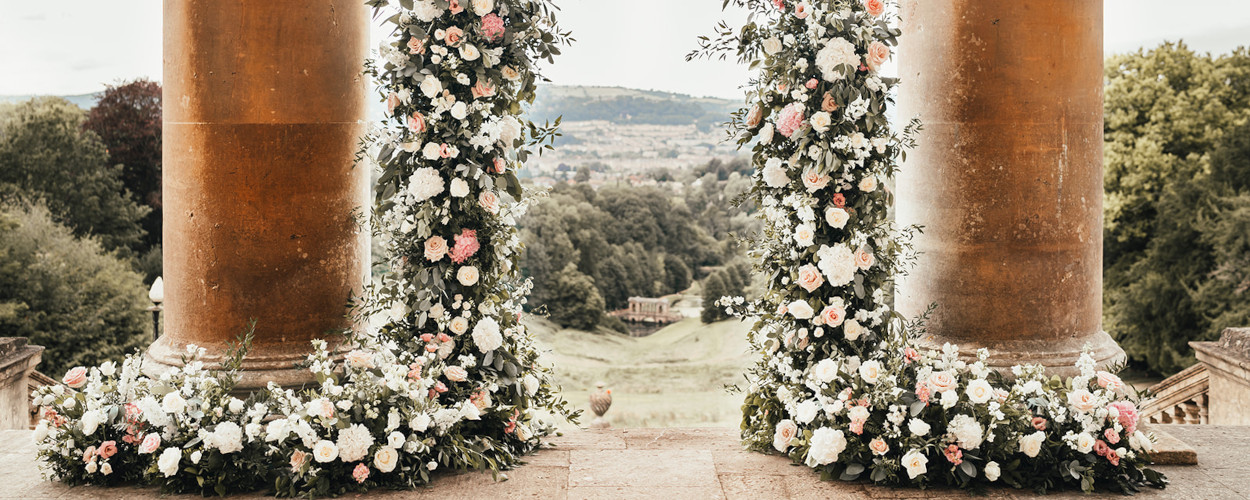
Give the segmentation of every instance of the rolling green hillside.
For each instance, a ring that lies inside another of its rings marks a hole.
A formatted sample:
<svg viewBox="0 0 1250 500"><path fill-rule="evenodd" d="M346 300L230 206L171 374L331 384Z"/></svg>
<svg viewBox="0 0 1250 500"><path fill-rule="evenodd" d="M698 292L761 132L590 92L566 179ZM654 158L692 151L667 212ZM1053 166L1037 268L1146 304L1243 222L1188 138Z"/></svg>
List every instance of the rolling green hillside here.
<svg viewBox="0 0 1250 500"><path fill-rule="evenodd" d="M728 121L730 113L742 107L739 101L715 98L701 98L680 94L613 87L559 86L546 85L539 88L536 100L528 113L529 119L540 122L562 116L565 121L604 120L621 124L683 125L696 124L702 129L708 129Z"/></svg>
<svg viewBox="0 0 1250 500"><path fill-rule="evenodd" d="M662 427L737 426L742 396L725 391L725 385L743 385L745 369L752 363L746 338L750 323L733 320L704 325L696 318L687 319L669 326L647 337L633 338L613 332L590 333L576 330L565 330L542 318L532 317L525 320L547 352L546 361L554 365L566 398L575 406L587 410L582 425L588 424L594 417L589 411L588 397L597 381L603 381L612 391L614 402L608 416L614 427Z"/></svg>

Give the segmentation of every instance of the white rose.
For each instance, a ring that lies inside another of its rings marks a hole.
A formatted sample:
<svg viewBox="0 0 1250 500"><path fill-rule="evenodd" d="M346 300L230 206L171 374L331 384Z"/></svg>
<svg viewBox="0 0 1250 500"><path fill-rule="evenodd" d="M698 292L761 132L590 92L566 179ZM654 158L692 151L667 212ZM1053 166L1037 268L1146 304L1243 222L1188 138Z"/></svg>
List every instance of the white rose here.
<svg viewBox="0 0 1250 500"><path fill-rule="evenodd" d="M531 374L526 374L522 379L522 383L528 395L532 396L535 395L540 387L540 382L538 378Z"/></svg>
<svg viewBox="0 0 1250 500"><path fill-rule="evenodd" d="M811 319L815 313L810 304L802 300L796 300L787 306L789 313L797 319Z"/></svg>
<svg viewBox="0 0 1250 500"><path fill-rule="evenodd" d="M398 431L393 431L387 438L387 446L397 449L403 446L406 440L404 434Z"/></svg>
<svg viewBox="0 0 1250 500"><path fill-rule="evenodd" d="M976 404L982 404L987 402L994 396L995 391L985 379L977 379L970 382L966 389L966 393L970 401Z"/></svg>
<svg viewBox="0 0 1250 500"><path fill-rule="evenodd" d="M427 98L434 98L440 94L443 90L443 86L437 77L433 76L426 76L422 81L420 85L420 89Z"/></svg>
<svg viewBox="0 0 1250 500"><path fill-rule="evenodd" d="M1089 453L1092 449L1096 441L1094 437L1087 433L1079 433L1075 441L1071 443L1071 447L1080 453Z"/></svg>
<svg viewBox="0 0 1250 500"><path fill-rule="evenodd" d="M462 58L466 61L473 61L478 59L481 55L480 51L474 45L466 44L460 47L459 52Z"/></svg>
<svg viewBox="0 0 1250 500"><path fill-rule="evenodd" d="M467 105L463 102L456 102L449 111L452 117L458 120L463 120L467 117L468 113Z"/></svg>
<svg viewBox="0 0 1250 500"><path fill-rule="evenodd" d="M448 328L456 335L460 335L466 332L469 327L469 323L468 319L460 316L457 316L450 321Z"/></svg>
<svg viewBox="0 0 1250 500"><path fill-rule="evenodd" d="M180 461L182 457L181 450L176 447L171 447L164 450L158 459L158 469L166 478L171 477L178 473Z"/></svg>
<svg viewBox="0 0 1250 500"><path fill-rule="evenodd" d="M994 461L991 461L986 464L984 468L984 472L986 479L992 482L996 481L1000 476L1001 472L1000 467L998 463Z"/></svg>
<svg viewBox="0 0 1250 500"><path fill-rule="evenodd" d="M1020 437L1019 447L1020 451L1030 458L1036 457L1039 453L1042 445L1046 438L1043 431L1037 431L1031 434Z"/></svg>
<svg viewBox="0 0 1250 500"><path fill-rule="evenodd" d="M89 436L93 434L97 429L102 418L102 415L97 411L89 411L84 413L81 421L82 423L82 431L84 435ZM45 436L47 432L47 428L43 421L40 422L43 426ZM38 441L39 437L35 440Z"/></svg>
<svg viewBox="0 0 1250 500"><path fill-rule="evenodd" d="M431 419L429 415L425 413L421 413L416 417L412 419L409 423L410 428L417 432L423 432L427 430L431 421Z"/></svg>
<svg viewBox="0 0 1250 500"><path fill-rule="evenodd" d="M796 226L793 238L798 246L802 248L810 246L814 243L815 231L815 227L810 224L805 223Z"/></svg>
<svg viewBox="0 0 1250 500"><path fill-rule="evenodd" d="M828 130L832 123L831 117L829 113L822 111L813 114L809 119L809 123L814 130L819 133L823 133Z"/></svg>
<svg viewBox="0 0 1250 500"><path fill-rule="evenodd" d="M911 433L916 436L927 436L931 429L930 425L922 420L913 417L908 424L908 428Z"/></svg>
<svg viewBox="0 0 1250 500"><path fill-rule="evenodd" d="M382 447L375 453L373 463L375 468L384 473L392 472L396 467L399 457L399 455L395 448L387 447Z"/></svg>
<svg viewBox="0 0 1250 500"><path fill-rule="evenodd" d="M324 439L317 442L313 447L313 456L316 461L322 463L328 463L334 461L338 456L338 447L332 442Z"/></svg>
<svg viewBox="0 0 1250 500"><path fill-rule="evenodd" d="M451 181L449 192L451 196L459 198L467 196L470 188L467 182L461 178L457 177Z"/></svg>
<svg viewBox="0 0 1250 500"><path fill-rule="evenodd" d="M100 470L101 474L106 475L111 475L112 471L111 463L107 461L100 466Z"/></svg>
<svg viewBox="0 0 1250 500"><path fill-rule="evenodd" d="M457 281L463 286L472 286L478 283L480 274L476 266L464 266L460 268L457 274Z"/></svg>
<svg viewBox="0 0 1250 500"><path fill-rule="evenodd" d="M819 406L817 402L813 400L806 400L797 405L795 412L795 419L800 423L807 424L813 421L819 412Z"/></svg>
<svg viewBox="0 0 1250 500"><path fill-rule="evenodd" d="M849 214L844 209L832 206L829 206L825 212L825 217L828 224L832 227L839 229L844 228L849 219Z"/></svg>
<svg viewBox="0 0 1250 500"><path fill-rule="evenodd" d="M423 157L428 160L437 160L441 158L441 148L438 143L430 142L425 145L422 151Z"/></svg>
<svg viewBox="0 0 1250 500"><path fill-rule="evenodd" d="M875 176L868 176L863 178L860 182L858 186L860 190L867 193L875 191L877 184L877 180Z"/></svg>
<svg viewBox="0 0 1250 500"><path fill-rule="evenodd" d="M823 427L814 432L811 439L806 464L811 467L815 467L835 462L842 451L846 448L847 443L842 431Z"/></svg>
<svg viewBox="0 0 1250 500"><path fill-rule="evenodd" d="M944 409L948 409L954 406L958 403L959 397L955 390L949 390L941 393L940 401L941 405Z"/></svg>
<svg viewBox="0 0 1250 500"><path fill-rule="evenodd" d="M762 144L767 144L771 143L774 137L775 131L775 127L773 123L767 122L761 129L758 136Z"/></svg>
<svg viewBox="0 0 1250 500"><path fill-rule="evenodd" d="M791 440L797 436L798 429L796 424L791 419L784 419L777 423L774 435L773 442L773 447L780 452L784 453L789 449Z"/></svg>
<svg viewBox="0 0 1250 500"><path fill-rule="evenodd" d="M775 37L771 37L764 40L763 45L764 50L767 55L774 55L778 53L782 50L782 42L779 38Z"/></svg>
<svg viewBox="0 0 1250 500"><path fill-rule="evenodd" d="M881 371L881 366L879 361L875 360L870 360L863 363L858 370L861 378L868 384L876 384L879 379Z"/></svg>
<svg viewBox="0 0 1250 500"><path fill-rule="evenodd" d="M93 461L86 464L85 469L88 474L93 474L98 471L98 466L97 462ZM106 464L107 466L107 461Z"/></svg>
<svg viewBox="0 0 1250 500"><path fill-rule="evenodd" d="M854 319L848 319L843 323L844 337L849 341L854 341L861 337L866 330L859 322Z"/></svg>
<svg viewBox="0 0 1250 500"><path fill-rule="evenodd" d="M472 0L471 4L473 9L474 13L480 16L485 16L494 10L494 0Z"/></svg>
<svg viewBox="0 0 1250 500"><path fill-rule="evenodd" d="M499 122L500 128L500 141L507 146L511 146L513 142L521 137L522 133L522 125L513 115L507 115Z"/></svg>
<svg viewBox="0 0 1250 500"><path fill-rule="evenodd" d="M813 374L817 380L826 383L831 382L837 378L838 374L839 366L837 362L831 359L823 359L814 366Z"/></svg>
<svg viewBox="0 0 1250 500"><path fill-rule="evenodd" d="M905 468L908 474L909 478L913 479L927 472L927 464L928 460L918 449L910 449L902 458L902 464Z"/></svg>

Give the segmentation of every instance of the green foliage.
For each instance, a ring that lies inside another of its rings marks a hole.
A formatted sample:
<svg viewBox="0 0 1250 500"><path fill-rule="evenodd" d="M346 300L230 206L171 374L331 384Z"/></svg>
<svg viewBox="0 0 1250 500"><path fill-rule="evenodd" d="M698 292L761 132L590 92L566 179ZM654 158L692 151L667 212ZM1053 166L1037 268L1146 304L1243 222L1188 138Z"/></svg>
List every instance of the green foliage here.
<svg viewBox="0 0 1250 500"><path fill-rule="evenodd" d="M7 110L0 119L0 197L8 199L43 200L55 218L70 227L77 236L95 235L107 250L121 250L124 256L141 247L144 232L139 223L149 210L133 201L121 181L123 169L119 166L109 166L106 147L93 132L81 130L85 112L63 99L47 97L33 99Z"/></svg>
<svg viewBox="0 0 1250 500"><path fill-rule="evenodd" d="M573 263L569 263L551 278L551 295L547 303L551 320L564 327L592 331L597 327L604 317L604 299L600 296L593 279L579 271Z"/></svg>
<svg viewBox="0 0 1250 500"><path fill-rule="evenodd" d="M723 297L738 297L747 295L747 289L750 285L750 268L743 262L735 262L716 271L703 281L703 297L701 318L704 323L711 323L731 318L725 307L716 305L716 301Z"/></svg>
<svg viewBox="0 0 1250 500"><path fill-rule="evenodd" d="M75 238L69 229L53 221L48 210L40 205L10 204L0 206L0 336L30 337L32 343L46 347L39 369L55 376L74 366L95 365L105 361L121 359L125 353L145 344L150 334L150 321L145 309L149 305L141 277L126 264L105 252L96 240Z"/></svg>
<svg viewBox="0 0 1250 500"><path fill-rule="evenodd" d="M1104 241L1105 327L1117 338L1133 361L1161 374L1171 374L1195 362L1187 342L1215 338L1224 327L1244 325L1250 313L1250 299L1244 294L1245 226L1244 194L1250 169L1250 130L1244 125L1250 117L1250 56L1244 48L1220 57L1193 53L1183 44L1166 43L1153 50L1112 57L1107 62L1105 149L1106 224Z"/></svg>
<svg viewBox="0 0 1250 500"><path fill-rule="evenodd" d="M100 99L88 113L82 127L95 133L107 148L110 164L120 164L122 168L121 178L126 189L143 205L152 209L142 220L142 225L147 234L144 243L145 250L160 243L161 232L162 90L159 83L143 78L119 85L107 85Z"/></svg>

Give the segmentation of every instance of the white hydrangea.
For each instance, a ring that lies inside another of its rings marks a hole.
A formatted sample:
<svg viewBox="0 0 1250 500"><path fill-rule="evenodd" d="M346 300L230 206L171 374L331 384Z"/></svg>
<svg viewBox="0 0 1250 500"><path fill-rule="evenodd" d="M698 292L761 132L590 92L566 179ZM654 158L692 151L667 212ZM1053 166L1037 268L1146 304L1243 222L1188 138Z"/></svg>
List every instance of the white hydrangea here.
<svg viewBox="0 0 1250 500"><path fill-rule="evenodd" d="M843 286L853 281L856 268L855 263L854 252L844 244L840 243L833 246L822 245L817 252L818 261L817 265L831 286L838 287Z"/></svg>
<svg viewBox="0 0 1250 500"><path fill-rule="evenodd" d="M443 192L445 186L443 178L434 168L426 167L422 167L415 170L409 180L408 193L416 202L421 202L429 199Z"/></svg>
<svg viewBox="0 0 1250 500"><path fill-rule="evenodd" d="M841 452L845 450L847 442L842 431L825 427L821 427L814 432L810 441L810 446L805 463L811 467L815 467L835 462Z"/></svg>
<svg viewBox="0 0 1250 500"><path fill-rule="evenodd" d="M761 173L765 184L773 188L781 188L789 184L790 180L781 160L777 158L771 158L766 161L765 166Z"/></svg>
<svg viewBox="0 0 1250 500"><path fill-rule="evenodd" d="M978 448L982 443L984 439L984 430L978 422L971 416L963 414L959 414L952 418L948 425L948 430L951 435L957 442L961 448L970 450Z"/></svg>
<svg viewBox="0 0 1250 500"><path fill-rule="evenodd" d="M502 346L503 340L498 322L494 319L490 317L485 317L478 321L474 327L472 333L472 337L479 350L484 353L492 351Z"/></svg>
<svg viewBox="0 0 1250 500"><path fill-rule="evenodd" d="M854 45L842 37L835 37L827 42L821 50L816 55L815 64L822 74L822 78L829 82L836 82L846 78L846 72L837 68L841 66L848 66L853 73L860 64L860 58Z"/></svg>
<svg viewBox="0 0 1250 500"><path fill-rule="evenodd" d="M205 442L208 446L218 449L221 453L226 454L233 453L242 450L243 446L242 440L243 434L242 428L237 424L231 421L227 421L218 424L213 432L206 437Z"/></svg>
<svg viewBox="0 0 1250 500"><path fill-rule="evenodd" d="M352 424L354 425L340 431L336 443L339 453L339 458L344 462L353 462L358 461L365 457L368 453L369 448L374 444L374 438L367 427L360 424Z"/></svg>

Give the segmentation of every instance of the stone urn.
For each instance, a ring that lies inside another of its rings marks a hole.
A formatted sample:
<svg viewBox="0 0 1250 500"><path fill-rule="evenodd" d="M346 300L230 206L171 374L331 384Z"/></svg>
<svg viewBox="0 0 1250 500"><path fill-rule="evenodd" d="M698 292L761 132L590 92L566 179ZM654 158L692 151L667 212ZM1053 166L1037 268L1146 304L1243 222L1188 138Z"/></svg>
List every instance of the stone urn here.
<svg viewBox="0 0 1250 500"><path fill-rule="evenodd" d="M605 384L599 381L596 385L597 391L591 394L589 398L592 412L597 416L590 424L590 428L595 429L605 429L610 427L610 423L603 417L612 404L611 389L605 389Z"/></svg>

